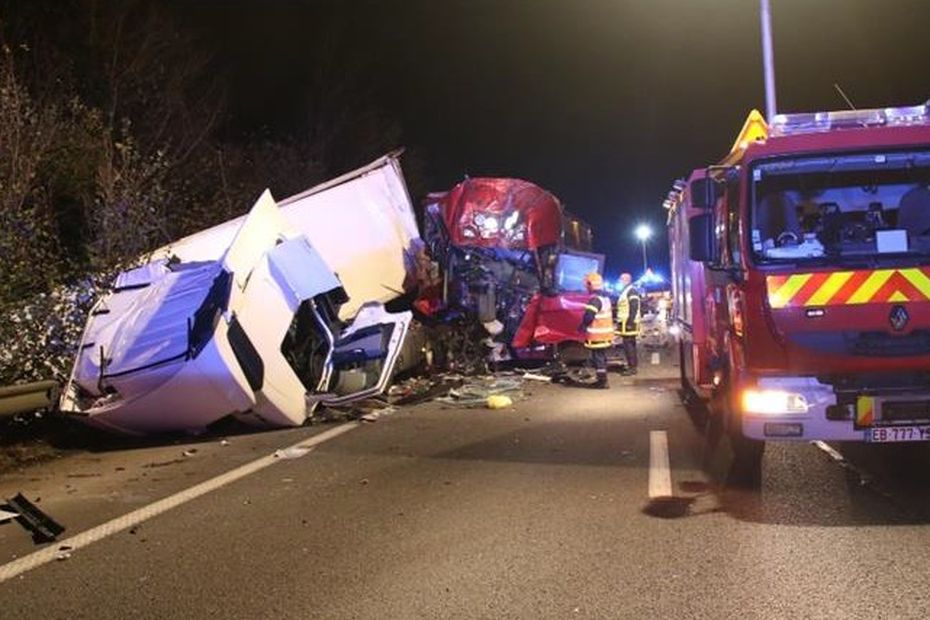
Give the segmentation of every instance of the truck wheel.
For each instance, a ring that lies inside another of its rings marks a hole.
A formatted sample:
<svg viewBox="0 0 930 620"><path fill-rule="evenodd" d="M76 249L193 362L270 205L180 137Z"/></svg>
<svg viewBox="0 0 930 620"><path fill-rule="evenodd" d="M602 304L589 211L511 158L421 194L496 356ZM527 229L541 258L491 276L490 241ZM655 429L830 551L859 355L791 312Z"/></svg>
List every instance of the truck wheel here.
<svg viewBox="0 0 930 620"><path fill-rule="evenodd" d="M690 387L686 377L684 342L680 340L679 345L679 368L680 382L682 393L685 394L690 391Z"/></svg>
<svg viewBox="0 0 930 620"><path fill-rule="evenodd" d="M740 431L735 433L730 433L730 440L734 455L734 461L728 477L728 483L734 486L758 487L761 483L762 464L765 442L744 437Z"/></svg>
<svg viewBox="0 0 930 620"><path fill-rule="evenodd" d="M679 343L679 355L680 383L679 396L683 405L696 428L701 432L705 432L708 424L708 406L694 391L687 378L684 362L685 358L684 343Z"/></svg>
<svg viewBox="0 0 930 620"><path fill-rule="evenodd" d="M757 488L761 483L762 458L764 454L765 442L747 438L742 433L737 412L728 389L724 387L718 391L711 403L707 425L707 438L720 448L727 444L732 455L724 477L728 486Z"/></svg>
<svg viewBox="0 0 930 620"><path fill-rule="evenodd" d="M727 428L727 434L733 453L733 463L727 481L730 485L745 487L758 487L761 483L762 458L764 454L765 442L745 437L742 432L738 415L732 407L728 407Z"/></svg>

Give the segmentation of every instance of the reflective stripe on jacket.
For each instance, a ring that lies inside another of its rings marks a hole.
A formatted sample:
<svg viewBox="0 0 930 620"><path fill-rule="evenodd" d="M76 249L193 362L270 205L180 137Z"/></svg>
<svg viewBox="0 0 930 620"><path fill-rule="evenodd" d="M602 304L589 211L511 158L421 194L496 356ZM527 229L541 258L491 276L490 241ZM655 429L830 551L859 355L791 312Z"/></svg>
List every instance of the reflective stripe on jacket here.
<svg viewBox="0 0 930 620"><path fill-rule="evenodd" d="M623 336L637 336L640 332L641 296L635 286L631 285L621 292L617 304L618 333Z"/></svg>
<svg viewBox="0 0 930 620"><path fill-rule="evenodd" d="M586 339L585 346L589 348L603 348L610 347L613 342L614 334L611 307L611 303L608 297L601 295L595 295L589 299L585 309L595 313L593 321L586 327ZM597 304L593 303L596 299L599 303Z"/></svg>

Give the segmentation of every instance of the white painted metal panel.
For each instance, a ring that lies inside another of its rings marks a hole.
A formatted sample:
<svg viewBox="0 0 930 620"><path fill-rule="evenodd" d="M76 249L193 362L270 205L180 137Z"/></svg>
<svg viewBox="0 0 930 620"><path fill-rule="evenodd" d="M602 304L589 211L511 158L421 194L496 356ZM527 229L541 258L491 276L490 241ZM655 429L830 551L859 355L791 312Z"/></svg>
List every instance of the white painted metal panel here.
<svg viewBox="0 0 930 620"><path fill-rule="evenodd" d="M340 318L346 320L354 316L362 305L368 302L386 303L402 294L407 280L414 267L413 257L421 244L414 213L397 156L388 155L366 166L280 202L281 212L291 231L304 235L340 279L350 299L340 310ZM157 250L152 257L156 259L174 254L185 261L217 260L229 245L243 218L238 218L180 240Z"/></svg>

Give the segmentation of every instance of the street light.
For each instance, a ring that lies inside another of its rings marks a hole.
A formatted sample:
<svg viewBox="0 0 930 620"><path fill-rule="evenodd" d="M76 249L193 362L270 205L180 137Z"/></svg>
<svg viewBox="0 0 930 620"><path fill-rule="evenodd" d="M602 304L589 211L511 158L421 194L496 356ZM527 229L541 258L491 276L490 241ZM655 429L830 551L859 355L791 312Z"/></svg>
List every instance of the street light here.
<svg viewBox="0 0 930 620"><path fill-rule="evenodd" d="M774 59L772 39L771 14L770 0L760 0L760 14L762 37L763 64L766 104L766 120L771 124L776 114L776 98L774 68Z"/></svg>
<svg viewBox="0 0 930 620"><path fill-rule="evenodd" d="M642 243L643 265L643 273L646 273L648 267L647 263L646 244L647 240L652 236L652 229L646 224L639 224L634 231L636 238Z"/></svg>

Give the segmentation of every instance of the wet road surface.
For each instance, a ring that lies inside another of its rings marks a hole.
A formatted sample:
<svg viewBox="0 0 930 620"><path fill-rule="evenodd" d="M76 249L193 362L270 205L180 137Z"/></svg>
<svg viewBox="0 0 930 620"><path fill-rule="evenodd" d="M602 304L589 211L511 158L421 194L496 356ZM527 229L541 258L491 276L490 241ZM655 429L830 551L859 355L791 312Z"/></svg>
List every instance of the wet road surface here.
<svg viewBox="0 0 930 620"><path fill-rule="evenodd" d="M719 471L702 469L704 442L678 398L674 379L614 379L611 391L598 391L530 383L531 397L506 410L458 409L432 403L406 408L373 424L360 424L290 460L283 458L167 511L0 583L0 616L14 618L664 618L918 618L930 611L926 577L930 570L930 459L925 446L841 447L841 462L811 444L774 444L766 452L762 485L755 489L724 489ZM3 476L2 497L21 490L68 527L67 538L333 428L324 426L179 445L77 454ZM0 525L0 562L14 561L37 549L17 524ZM676 498L650 501L650 492L665 480ZM655 455L658 432L667 446L667 470Z"/></svg>

